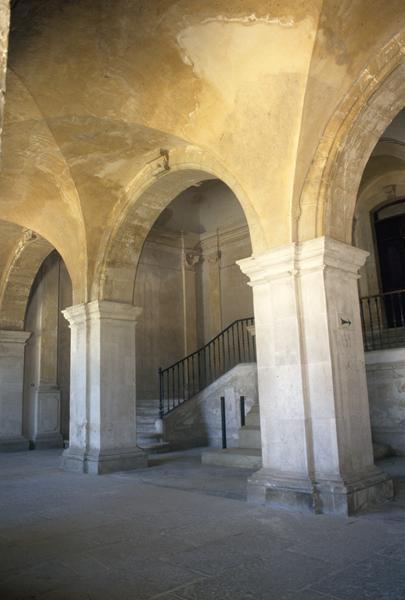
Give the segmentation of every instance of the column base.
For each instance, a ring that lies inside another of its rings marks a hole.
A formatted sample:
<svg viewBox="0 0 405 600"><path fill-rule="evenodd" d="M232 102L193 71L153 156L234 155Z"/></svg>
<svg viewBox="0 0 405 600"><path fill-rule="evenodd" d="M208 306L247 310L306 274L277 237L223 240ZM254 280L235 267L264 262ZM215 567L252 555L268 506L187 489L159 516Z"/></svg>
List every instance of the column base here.
<svg viewBox="0 0 405 600"><path fill-rule="evenodd" d="M6 452L25 451L29 450L29 441L22 436L14 436L16 437L4 438L0 438L0 452Z"/></svg>
<svg viewBox="0 0 405 600"><path fill-rule="evenodd" d="M56 432L52 433L48 433L38 434L34 439L30 441L30 447L36 450L56 448L63 448L63 438L61 434Z"/></svg>
<svg viewBox="0 0 405 600"><path fill-rule="evenodd" d="M248 501L258 504L265 504L278 508L301 512L309 512L317 514L331 514L348 516L385 501L392 500L394 496L393 482L389 475L374 467L364 473L344 479L320 479L316 481L292 476L288 477L277 474L268 469L263 468L252 475L248 480Z"/></svg>
<svg viewBox="0 0 405 600"><path fill-rule="evenodd" d="M147 454L137 446L133 448L128 448L112 450L82 452L74 448L68 448L63 452L61 465L65 470L91 474L105 474L120 471L124 471L145 468L148 466Z"/></svg>

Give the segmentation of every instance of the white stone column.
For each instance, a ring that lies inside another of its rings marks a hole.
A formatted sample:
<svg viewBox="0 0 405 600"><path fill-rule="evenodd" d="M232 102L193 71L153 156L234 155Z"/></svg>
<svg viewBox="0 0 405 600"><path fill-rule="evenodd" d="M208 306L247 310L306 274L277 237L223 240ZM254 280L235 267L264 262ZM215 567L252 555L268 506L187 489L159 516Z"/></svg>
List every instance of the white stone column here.
<svg viewBox="0 0 405 600"><path fill-rule="evenodd" d="M29 442L22 436L23 394L24 362L24 357L25 345L31 334L24 331L0 330L0 451L28 450L29 446Z"/></svg>
<svg viewBox="0 0 405 600"><path fill-rule="evenodd" d="M358 271L365 261L368 253L329 238L318 238L307 242L288 245L239 262L241 269L250 277L254 298L263 461L263 468L250 478L248 485L250 500L323 513L348 514L393 495L392 480L374 466L357 284Z"/></svg>
<svg viewBox="0 0 405 600"><path fill-rule="evenodd" d="M121 470L128 470L147 466L146 454L136 446L135 349L135 334L136 320L142 309L131 305L106 301L95 301L90 303L73 306L63 311L70 324L71 332L71 371L70 444L63 456L63 465L66 469L91 473L103 473Z"/></svg>

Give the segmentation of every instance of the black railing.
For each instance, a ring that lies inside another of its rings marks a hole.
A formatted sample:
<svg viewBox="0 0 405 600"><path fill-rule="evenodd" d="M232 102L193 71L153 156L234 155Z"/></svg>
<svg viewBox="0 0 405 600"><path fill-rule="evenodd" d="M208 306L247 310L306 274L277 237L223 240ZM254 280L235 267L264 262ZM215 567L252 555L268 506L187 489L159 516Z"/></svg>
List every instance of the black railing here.
<svg viewBox="0 0 405 600"><path fill-rule="evenodd" d="M360 298L361 317L363 330L364 345L366 351L398 347L405 346L405 289Z"/></svg>
<svg viewBox="0 0 405 600"><path fill-rule="evenodd" d="M159 369L160 389L160 414L161 418L192 397L239 363L256 362L256 350L254 337L248 328L254 326L254 317L236 320L201 348L165 369Z"/></svg>

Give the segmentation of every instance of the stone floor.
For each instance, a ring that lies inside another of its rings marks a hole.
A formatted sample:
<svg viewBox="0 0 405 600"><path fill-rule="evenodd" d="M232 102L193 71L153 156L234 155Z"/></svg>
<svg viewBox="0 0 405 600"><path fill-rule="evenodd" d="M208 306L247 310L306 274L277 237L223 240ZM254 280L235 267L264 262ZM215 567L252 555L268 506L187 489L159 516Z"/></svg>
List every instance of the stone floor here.
<svg viewBox="0 0 405 600"><path fill-rule="evenodd" d="M157 456L148 470L97 477L66 473L58 469L59 453L54 450L0 455L0 596L1 600L33 598L43 600L116 599L206 600L405 600L405 463L403 459L387 460L382 464L397 477L398 494L394 502L370 513L351 519L320 516L307 516L252 506L244 502L246 470L201 466L198 451Z"/></svg>

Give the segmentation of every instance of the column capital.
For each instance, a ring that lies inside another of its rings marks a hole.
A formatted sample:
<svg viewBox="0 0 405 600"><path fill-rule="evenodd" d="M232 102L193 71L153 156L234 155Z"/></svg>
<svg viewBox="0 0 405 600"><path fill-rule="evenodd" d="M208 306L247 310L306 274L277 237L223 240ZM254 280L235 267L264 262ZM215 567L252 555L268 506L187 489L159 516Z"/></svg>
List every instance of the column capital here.
<svg viewBox="0 0 405 600"><path fill-rule="evenodd" d="M70 326L79 324L92 319L104 319L136 322L142 312L142 308L129 304L103 300L98 300L90 302L71 306L61 312L69 322Z"/></svg>
<svg viewBox="0 0 405 600"><path fill-rule="evenodd" d="M250 278L250 285L253 286L264 284L272 280L292 276L295 271L295 244L292 243L265 251L261 253L242 260L236 261L242 272Z"/></svg>
<svg viewBox="0 0 405 600"><path fill-rule="evenodd" d="M18 330L12 330L0 329L0 343L5 344L9 343L10 344L21 344L25 345L31 335L31 332L24 331Z"/></svg>
<svg viewBox="0 0 405 600"><path fill-rule="evenodd" d="M340 270L353 275L357 277L359 269L363 266L369 253L360 249L329 237L324 236L303 242L287 244L236 262L242 270L249 277L251 286L264 284L276 279L298 275L306 271L331 268Z"/></svg>
<svg viewBox="0 0 405 600"><path fill-rule="evenodd" d="M359 270L364 264L370 253L363 250L329 237L324 236L296 244L296 263L298 271L303 271L322 268L332 268L351 273L357 276Z"/></svg>

